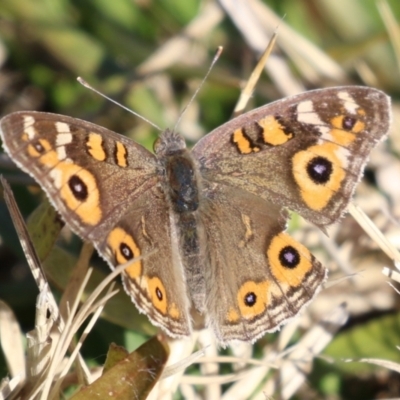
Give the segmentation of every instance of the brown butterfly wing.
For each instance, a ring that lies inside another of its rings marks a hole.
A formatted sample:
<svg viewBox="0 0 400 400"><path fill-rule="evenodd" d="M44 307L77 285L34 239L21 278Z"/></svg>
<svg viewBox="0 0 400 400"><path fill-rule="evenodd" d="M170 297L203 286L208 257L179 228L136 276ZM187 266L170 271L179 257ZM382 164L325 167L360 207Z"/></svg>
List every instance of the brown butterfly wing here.
<svg viewBox="0 0 400 400"><path fill-rule="evenodd" d="M362 175L363 169L373 147L386 136L390 123L390 99L383 93L372 88L350 86L312 91L284 99L249 112L221 126L202 139L193 149L193 154L199 161L200 169L204 178L210 181L237 187L295 211L321 228L338 220L345 210L351 198L356 184Z"/></svg>
<svg viewBox="0 0 400 400"><path fill-rule="evenodd" d="M204 200L200 219L206 233L208 254L207 265L205 269L206 293L206 304L208 323L214 330L219 340L223 344L233 340L254 341L265 333L274 331L294 316L315 296L326 277L327 271L304 246L298 243L285 232L287 214L280 206L236 188L223 185L208 189L208 200Z"/></svg>
<svg viewBox="0 0 400 400"><path fill-rule="evenodd" d="M146 313L154 324L162 327L173 336L183 336L190 333L189 302L186 294L182 269L173 253L177 251L172 237L167 203L163 192L159 189L158 162L154 155L141 146L126 138L97 125L66 116L35 112L17 112L4 117L0 122L3 145L16 163L40 183L52 203L72 230L84 239L92 242L111 267L129 262L142 255L142 259L132 263L123 275L124 285L128 293L141 311Z"/></svg>

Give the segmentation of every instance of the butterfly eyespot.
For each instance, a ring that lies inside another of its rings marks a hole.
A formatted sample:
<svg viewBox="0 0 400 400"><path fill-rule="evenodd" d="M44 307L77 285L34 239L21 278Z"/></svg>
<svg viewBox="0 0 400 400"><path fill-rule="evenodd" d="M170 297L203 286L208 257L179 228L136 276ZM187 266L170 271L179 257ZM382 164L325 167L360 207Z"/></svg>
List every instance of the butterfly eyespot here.
<svg viewBox="0 0 400 400"><path fill-rule="evenodd" d="M256 304L257 300L257 295L253 292L248 292L244 297L244 304L249 307L253 307Z"/></svg>
<svg viewBox="0 0 400 400"><path fill-rule="evenodd" d="M281 265L287 268L296 268L299 264L301 260L300 254L299 253L297 249L292 246L284 246L279 253L279 258Z"/></svg>
<svg viewBox="0 0 400 400"><path fill-rule="evenodd" d="M346 168L348 164L348 157L349 153L347 149L327 141L322 144L318 144L310 147L295 154L292 160L292 172L299 189L301 197L307 206L313 210L322 210L327 206L335 194L339 191L346 176Z"/></svg>
<svg viewBox="0 0 400 400"><path fill-rule="evenodd" d="M284 232L281 232L271 240L267 252L267 256L272 275L274 276L275 281L281 284L287 284L293 287L297 287L302 284L304 278L312 269L312 255L307 249Z"/></svg>
<svg viewBox="0 0 400 400"><path fill-rule="evenodd" d="M120 251L124 258L128 261L134 258L134 255L131 249L126 243L122 242L120 245Z"/></svg>
<svg viewBox="0 0 400 400"><path fill-rule="evenodd" d="M164 286L161 281L158 277L148 278L148 288L152 303L161 313L166 314L168 306L168 302Z"/></svg>
<svg viewBox="0 0 400 400"><path fill-rule="evenodd" d="M38 153L43 153L45 150L41 143L38 141L37 141L33 143L33 146Z"/></svg>
<svg viewBox="0 0 400 400"><path fill-rule="evenodd" d="M240 314L243 318L252 319L258 315L264 312L269 300L269 291L270 285L268 281L257 282L253 281L248 281L243 283L238 292L237 297L237 303ZM232 321L237 320L238 316L233 307L227 318Z"/></svg>
<svg viewBox="0 0 400 400"><path fill-rule="evenodd" d="M162 301L163 299L163 295L160 289L157 287L155 290L156 295L159 300Z"/></svg>
<svg viewBox="0 0 400 400"><path fill-rule="evenodd" d="M68 185L72 193L76 199L82 202L84 202L88 197L88 190L87 186L80 177L76 175L72 175L68 181Z"/></svg>
<svg viewBox="0 0 400 400"><path fill-rule="evenodd" d="M338 144L345 147L349 146L356 138L356 134L362 132L365 128L365 123L356 116L346 115L338 115L331 119L330 123L333 128L329 132L327 136L327 140L332 140ZM362 110L356 112L363 118Z"/></svg>
<svg viewBox="0 0 400 400"><path fill-rule="evenodd" d="M85 169L78 165L71 162L61 162L55 151L49 151L39 159L46 166L52 167L49 173L55 187L59 190L59 194L66 207L73 212L76 217L79 217L80 221L91 226L95 226L102 220L102 213L100 193L96 178L89 170Z"/></svg>
<svg viewBox="0 0 400 400"><path fill-rule="evenodd" d="M357 119L353 117L349 116L345 116L343 119L342 124L343 129L350 131L352 130L355 125L357 121Z"/></svg>
<svg viewBox="0 0 400 400"><path fill-rule="evenodd" d="M43 164L50 163L53 161L48 160L48 158L52 158L52 154L56 154L53 152L51 152L51 147L50 143L46 140L42 139L37 139L39 140L35 140L28 145L27 150L28 155L35 158L41 157L40 162ZM44 155L47 151L47 157Z"/></svg>
<svg viewBox="0 0 400 400"><path fill-rule="evenodd" d="M315 184L321 184L319 185L325 184L329 181L333 170L332 162L324 157L318 156L310 160L307 165L307 172L309 176Z"/></svg>
<svg viewBox="0 0 400 400"><path fill-rule="evenodd" d="M124 264L133 259L140 256L141 252L139 247L132 236L128 232L121 228L117 227L111 231L107 239L107 243L110 251L114 255L116 264ZM141 275L142 271L142 264L140 260L133 262L127 267L125 271L128 276L133 279L137 278Z"/></svg>

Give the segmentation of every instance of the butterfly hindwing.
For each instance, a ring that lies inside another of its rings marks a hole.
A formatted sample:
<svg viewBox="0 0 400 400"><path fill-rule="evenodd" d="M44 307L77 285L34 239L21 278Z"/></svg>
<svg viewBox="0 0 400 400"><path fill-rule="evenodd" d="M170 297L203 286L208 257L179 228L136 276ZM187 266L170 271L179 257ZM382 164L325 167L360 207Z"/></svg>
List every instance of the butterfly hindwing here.
<svg viewBox="0 0 400 400"><path fill-rule="evenodd" d="M206 232L208 247L208 255L206 277L206 306L209 323L213 328L222 343L237 340L253 341L268 331L275 331L281 325L294 316L312 299L321 286L326 277L327 271L304 246L294 240L285 232L287 214L281 207L239 189L223 185L219 185L210 189L208 193L210 201L205 200L200 220Z"/></svg>

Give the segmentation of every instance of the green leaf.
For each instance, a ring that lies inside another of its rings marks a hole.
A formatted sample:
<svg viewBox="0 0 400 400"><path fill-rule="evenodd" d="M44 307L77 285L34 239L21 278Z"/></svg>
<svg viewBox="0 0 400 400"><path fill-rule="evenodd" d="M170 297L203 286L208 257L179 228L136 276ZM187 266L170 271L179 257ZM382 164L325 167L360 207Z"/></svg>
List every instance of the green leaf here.
<svg viewBox="0 0 400 400"><path fill-rule="evenodd" d="M109 347L109 352L108 350L106 361L104 365L103 372L103 376L105 372L106 372L114 366L119 362L128 357L129 353L124 347L116 345L115 343L111 343Z"/></svg>
<svg viewBox="0 0 400 400"><path fill-rule="evenodd" d="M148 395L160 377L168 358L169 352L169 348L165 341L161 340L156 337L154 337L130 354L116 363L110 368L108 363L107 369L100 378L90 385L84 388L72 397L72 400L87 400L95 398L104 399L111 397L120 400L126 400L135 399L139 400L146 399ZM122 357L123 352L114 348L110 351L114 354L110 357L117 359Z"/></svg>
<svg viewBox="0 0 400 400"><path fill-rule="evenodd" d="M400 313L373 319L371 321L344 331L337 336L326 349L324 353L338 360L343 359L376 358L390 360L400 362L400 351L395 347L399 345L400 329ZM367 363L349 362L337 362L335 366L346 372L354 373L367 372L378 368Z"/></svg>
<svg viewBox="0 0 400 400"><path fill-rule="evenodd" d="M45 260L54 246L63 225L54 208L47 199L39 205L29 217L27 221L27 226L32 242L41 261Z"/></svg>

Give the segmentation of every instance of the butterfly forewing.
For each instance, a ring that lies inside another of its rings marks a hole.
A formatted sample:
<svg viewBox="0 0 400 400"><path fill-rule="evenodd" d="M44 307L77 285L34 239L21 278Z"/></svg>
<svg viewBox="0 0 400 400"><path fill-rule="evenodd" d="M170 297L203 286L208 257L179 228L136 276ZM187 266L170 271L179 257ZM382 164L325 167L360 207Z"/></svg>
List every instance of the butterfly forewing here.
<svg viewBox="0 0 400 400"><path fill-rule="evenodd" d="M338 220L348 205L356 184L362 175L363 168L373 147L386 136L390 122L390 99L383 93L375 89L360 87L339 87L312 91L278 101L249 112L221 126L202 139L193 149L193 153L200 163L200 168L205 179L241 188L273 202L288 207L322 228Z"/></svg>
<svg viewBox="0 0 400 400"><path fill-rule="evenodd" d="M118 219L129 209L131 201L140 195L140 189L145 186L150 187L157 183L155 172L156 166L155 157L147 150L124 137L99 126L76 119L55 114L28 112L18 112L5 117L1 121L3 145L16 163L26 172L35 178L42 185L55 207L68 222L76 233L88 240L99 239L100 227Z"/></svg>

